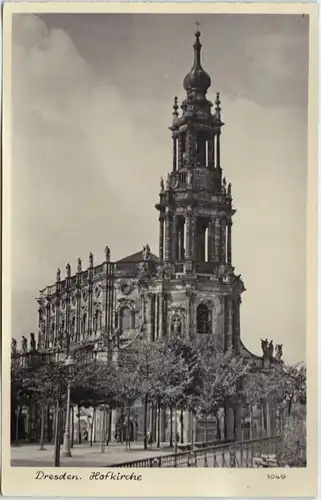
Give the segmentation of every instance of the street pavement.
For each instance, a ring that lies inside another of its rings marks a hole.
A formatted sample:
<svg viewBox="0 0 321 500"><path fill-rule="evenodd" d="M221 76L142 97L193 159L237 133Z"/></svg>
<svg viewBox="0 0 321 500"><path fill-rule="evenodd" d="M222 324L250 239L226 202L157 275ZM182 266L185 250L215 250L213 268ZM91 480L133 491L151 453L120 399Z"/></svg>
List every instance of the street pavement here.
<svg viewBox="0 0 321 500"><path fill-rule="evenodd" d="M76 445L71 449L72 457L67 457L63 456L63 449L61 445L61 452L60 467L105 467L109 465L169 454L174 452L173 448L169 448L165 443L161 446L161 449L149 447L147 451L143 449L143 442L131 443L131 450L125 450L125 444L112 443L105 447L105 452L101 453L100 444L94 443L92 447L87 444ZM39 450L39 445L35 444L21 444L20 446L11 446L11 466L44 467L50 467L54 466L54 449L53 445L45 445L45 450Z"/></svg>

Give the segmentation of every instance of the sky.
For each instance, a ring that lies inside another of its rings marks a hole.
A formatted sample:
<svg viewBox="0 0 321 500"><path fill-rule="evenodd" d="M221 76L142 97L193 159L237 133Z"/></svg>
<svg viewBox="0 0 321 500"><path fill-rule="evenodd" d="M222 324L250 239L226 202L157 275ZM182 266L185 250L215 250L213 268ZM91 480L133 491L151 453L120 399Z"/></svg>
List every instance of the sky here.
<svg viewBox="0 0 321 500"><path fill-rule="evenodd" d="M84 268L92 251L96 264L103 261L105 244L110 247L113 261L140 250L147 242L155 254L158 250L158 215L154 207L158 200L160 178L171 170L172 154L170 130L173 98L177 95L180 101L184 98L183 78L192 66L195 15L125 14L49 14L40 16L18 14L13 19L12 99L12 334L16 339L37 330L37 295L39 290L54 282L58 266L64 272L67 261L75 271L77 257L82 258ZM214 102L216 92L220 90L224 125L221 146L221 162L227 181L232 183L235 214L233 228L233 263L236 273L241 274L246 287L241 308L241 336L246 347L256 354L261 354L260 337L283 344L284 359L292 363L305 360L306 320L306 249L308 52L309 21L307 16L287 15L211 14L200 16L203 66L213 80L207 96Z"/></svg>

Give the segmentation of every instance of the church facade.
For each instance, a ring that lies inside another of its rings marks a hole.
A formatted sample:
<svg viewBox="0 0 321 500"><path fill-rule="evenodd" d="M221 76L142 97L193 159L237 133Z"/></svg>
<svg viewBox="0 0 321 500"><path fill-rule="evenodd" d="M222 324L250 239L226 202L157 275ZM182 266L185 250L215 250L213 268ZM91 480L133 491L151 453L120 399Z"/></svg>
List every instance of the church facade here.
<svg viewBox="0 0 321 500"><path fill-rule="evenodd" d="M64 279L58 269L55 283L41 290L38 298L39 324L38 342L32 341L31 350L52 353L59 351L71 353L80 348L111 360L118 349L125 349L138 339L156 340L181 335L194 339L206 335L213 335L218 346L243 354L258 369L263 367L264 359L250 353L242 344L240 326L240 308L245 287L240 275L234 270L232 258L232 234L234 209L231 183L226 180L221 164L221 136L224 124L222 120L220 94L216 94L214 104L206 97L212 80L202 67L200 33L197 29L193 46L194 62L183 83L186 95L180 107L175 97L170 128L172 139L172 164L165 183L162 179L157 206L159 233L158 257L152 253L148 245L141 250L116 262L111 261L109 247L105 248L105 261L95 265L93 255L89 255L89 265L84 269L79 258L76 273L72 275L71 268L67 263ZM239 408L226 409L227 437L241 439L241 416ZM191 428L198 424L191 421L189 415L184 415L185 442L190 441ZM162 439L166 439L166 415L162 415ZM119 417L117 411L112 419L112 439ZM140 412L138 408L136 426L140 428ZM21 349L27 354L27 343Z"/></svg>

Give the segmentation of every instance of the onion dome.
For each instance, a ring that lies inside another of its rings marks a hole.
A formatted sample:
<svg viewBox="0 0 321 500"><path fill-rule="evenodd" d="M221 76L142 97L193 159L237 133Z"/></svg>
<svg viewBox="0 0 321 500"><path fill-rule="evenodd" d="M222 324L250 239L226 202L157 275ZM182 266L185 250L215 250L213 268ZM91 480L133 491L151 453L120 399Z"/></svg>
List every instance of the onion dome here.
<svg viewBox="0 0 321 500"><path fill-rule="evenodd" d="M193 91L197 91L206 94L207 91L211 84L211 79L209 75L205 72L201 65L201 49L202 45L199 38L201 34L198 28L195 34L194 53L194 63L192 68L189 73L185 76L183 84L184 89L188 92Z"/></svg>

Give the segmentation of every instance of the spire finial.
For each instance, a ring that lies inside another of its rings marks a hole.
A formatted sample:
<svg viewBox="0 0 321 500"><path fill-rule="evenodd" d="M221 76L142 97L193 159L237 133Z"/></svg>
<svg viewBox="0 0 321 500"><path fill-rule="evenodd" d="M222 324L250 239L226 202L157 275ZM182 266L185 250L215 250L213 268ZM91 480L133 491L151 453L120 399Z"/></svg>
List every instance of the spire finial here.
<svg viewBox="0 0 321 500"><path fill-rule="evenodd" d="M202 45L199 38L200 38L201 32L200 34L199 28L200 24L199 21L197 21L195 22L197 29L195 33L195 38L196 38L193 48L194 46L194 65L195 69L201 68L201 51Z"/></svg>
<svg viewBox="0 0 321 500"><path fill-rule="evenodd" d="M197 29L195 33L195 39L193 47L194 49L194 61L193 66L189 73L186 76L183 83L184 89L188 92L193 90L201 93L206 94L207 91L211 84L211 80L208 74L204 70L201 65L201 51L202 45L200 41L200 36L201 34L199 30L200 25L199 20L195 22Z"/></svg>

